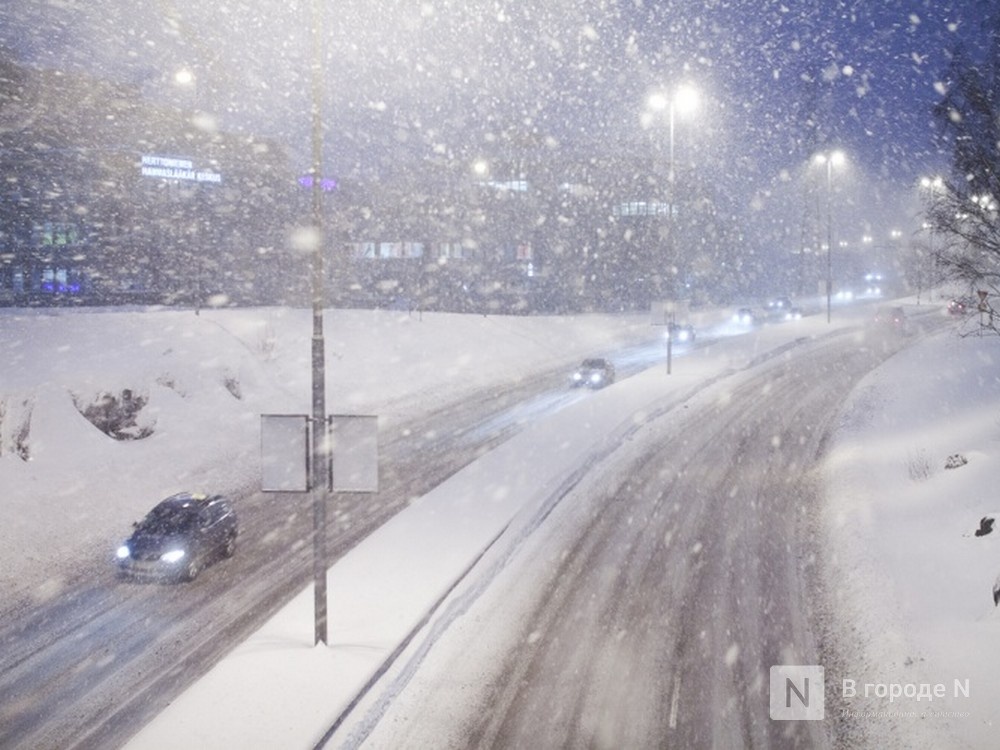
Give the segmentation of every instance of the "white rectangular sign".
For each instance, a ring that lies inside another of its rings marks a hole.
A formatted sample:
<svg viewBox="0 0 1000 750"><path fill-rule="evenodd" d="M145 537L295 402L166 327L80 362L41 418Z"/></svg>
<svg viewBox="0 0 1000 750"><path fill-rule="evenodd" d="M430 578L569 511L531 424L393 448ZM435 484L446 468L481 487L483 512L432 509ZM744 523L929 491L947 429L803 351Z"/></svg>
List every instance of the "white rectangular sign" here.
<svg viewBox="0 0 1000 750"><path fill-rule="evenodd" d="M308 417L304 415L261 415L261 475L263 491L304 492L309 491L309 442Z"/></svg>
<svg viewBox="0 0 1000 750"><path fill-rule="evenodd" d="M329 418L330 439L332 458L331 490L335 492L378 492L378 461L377 416L350 416L334 415Z"/></svg>

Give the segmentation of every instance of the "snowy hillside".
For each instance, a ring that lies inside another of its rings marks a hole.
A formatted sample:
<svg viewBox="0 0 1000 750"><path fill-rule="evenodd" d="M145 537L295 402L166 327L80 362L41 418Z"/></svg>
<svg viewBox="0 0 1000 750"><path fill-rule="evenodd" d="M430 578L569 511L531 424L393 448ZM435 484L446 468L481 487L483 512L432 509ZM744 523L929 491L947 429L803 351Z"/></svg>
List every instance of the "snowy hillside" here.
<svg viewBox="0 0 1000 750"><path fill-rule="evenodd" d="M56 594L84 561L103 560L126 529L161 497L184 489L211 489L239 493L251 491L259 481L259 414L309 411L311 312L304 310L266 309L183 311L157 309L124 311L96 310L0 310L0 479L4 518L5 563L0 568L0 589L10 594L44 597ZM527 372L572 366L580 357L625 343L650 339L656 335L645 316L497 317L367 311L329 311L325 322L328 412L378 414L384 424L483 387L515 382Z"/></svg>

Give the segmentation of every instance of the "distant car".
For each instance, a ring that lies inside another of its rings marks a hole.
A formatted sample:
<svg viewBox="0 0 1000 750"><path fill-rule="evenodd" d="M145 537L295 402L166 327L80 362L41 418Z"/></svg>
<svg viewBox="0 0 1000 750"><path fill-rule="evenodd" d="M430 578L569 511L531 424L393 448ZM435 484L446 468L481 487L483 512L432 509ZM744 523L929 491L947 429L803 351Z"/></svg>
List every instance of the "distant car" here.
<svg viewBox="0 0 1000 750"><path fill-rule="evenodd" d="M947 309L949 314L954 315L965 315L969 308L969 303L963 299L952 299L948 304Z"/></svg>
<svg viewBox="0 0 1000 750"><path fill-rule="evenodd" d="M672 322L668 324L668 335L671 341L682 343L694 342L695 338L695 330L692 324Z"/></svg>
<svg viewBox="0 0 1000 750"><path fill-rule="evenodd" d="M615 372L613 364L605 358L590 358L584 360L574 372L571 379L571 387L577 387L586 386L592 388L599 388L614 382Z"/></svg>
<svg viewBox="0 0 1000 750"><path fill-rule="evenodd" d="M735 313L732 320L739 325L750 326L754 324L756 318L752 309L748 307L744 307L738 309Z"/></svg>
<svg viewBox="0 0 1000 750"><path fill-rule="evenodd" d="M792 307L792 301L787 297L782 296L770 299L767 303L767 307L769 314L781 316Z"/></svg>
<svg viewBox="0 0 1000 750"><path fill-rule="evenodd" d="M904 334L909 332L908 322L905 312L902 307L896 306L892 307L879 307L876 312L874 318L874 322L877 327L898 332Z"/></svg>
<svg viewBox="0 0 1000 750"><path fill-rule="evenodd" d="M139 522L135 523L132 535L118 548L116 555L119 575L133 578L193 581L205 566L220 559L230 557L235 553L238 530L237 517L229 501L221 495L179 493L162 500Z"/></svg>
<svg viewBox="0 0 1000 750"><path fill-rule="evenodd" d="M802 318L802 310L798 307L793 306L786 311L784 315L784 320L798 320Z"/></svg>

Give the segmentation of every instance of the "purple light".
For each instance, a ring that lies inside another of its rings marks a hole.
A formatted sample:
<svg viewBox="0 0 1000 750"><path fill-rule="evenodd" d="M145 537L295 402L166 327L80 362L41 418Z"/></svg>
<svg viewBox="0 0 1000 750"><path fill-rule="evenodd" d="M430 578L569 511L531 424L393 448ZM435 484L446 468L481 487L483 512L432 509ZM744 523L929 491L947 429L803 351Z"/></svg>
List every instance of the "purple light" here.
<svg viewBox="0 0 1000 750"><path fill-rule="evenodd" d="M331 192L337 189L337 185L336 180L332 178L320 178L320 187L323 192ZM304 175L298 178L298 183L303 187L310 189L313 187L313 179L312 175Z"/></svg>

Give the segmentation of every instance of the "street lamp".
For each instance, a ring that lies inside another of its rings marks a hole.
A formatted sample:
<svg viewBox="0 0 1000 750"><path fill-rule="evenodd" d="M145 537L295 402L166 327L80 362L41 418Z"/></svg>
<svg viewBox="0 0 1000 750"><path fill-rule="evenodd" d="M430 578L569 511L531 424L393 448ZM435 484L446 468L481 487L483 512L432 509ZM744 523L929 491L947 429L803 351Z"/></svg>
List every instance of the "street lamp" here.
<svg viewBox="0 0 1000 750"><path fill-rule="evenodd" d="M643 117L643 125L648 128L652 123L653 118L663 111L667 112L669 141L668 160L667 212L668 223L667 248L667 256L672 259L673 255L674 217L675 150L675 119L678 114L685 115L693 112L699 107L700 97L698 90L689 84L681 84L668 93L660 91L652 93L647 100L647 111Z"/></svg>
<svg viewBox="0 0 1000 750"><path fill-rule="evenodd" d="M311 399L312 403L311 424L311 490L313 505L313 535L314 629L314 644L327 643L326 526L327 479L325 471L327 457L325 343L323 323L324 303L323 223L322 218L322 161L323 147L322 104L325 81L323 66L325 50L322 37L323 27L322 5L319 0L312 0L311 11L310 108L312 176L311 213L313 235L311 286L312 327L311 350Z"/></svg>
<svg viewBox="0 0 1000 750"><path fill-rule="evenodd" d="M193 72L188 68L182 68L174 73L174 82L181 87L189 87L194 86L196 78Z"/></svg>
<svg viewBox="0 0 1000 750"><path fill-rule="evenodd" d="M200 315L203 293L203 249L197 246L203 241L201 228L204 194L199 190L195 199L194 219L188 232L193 238L188 243L188 252L193 254L193 263L196 277L195 302L195 312L196 316ZM173 78L174 84L181 90L185 92L190 101L186 103L196 112L199 108L199 91L197 77L192 69L187 67L183 67L174 72ZM195 124L196 115L191 115L189 120L190 124Z"/></svg>
<svg viewBox="0 0 1000 750"><path fill-rule="evenodd" d="M647 106L651 113L668 112L669 144L668 181L671 186L675 179L674 159L675 151L675 118L677 114L689 114L696 110L699 104L700 97L697 89L688 84L681 84L671 93L656 92L650 95L647 101Z"/></svg>
<svg viewBox="0 0 1000 750"><path fill-rule="evenodd" d="M471 170L477 179L484 180L489 176L489 163L484 159L477 159L472 164Z"/></svg>
<svg viewBox="0 0 1000 750"><path fill-rule="evenodd" d="M831 322L832 292L832 206L832 175L833 167L843 165L845 158L843 152L836 150L817 154L814 158L814 162L826 166L827 194L827 263L826 286L827 308L827 323Z"/></svg>

